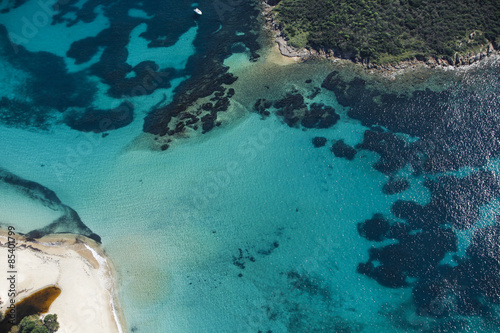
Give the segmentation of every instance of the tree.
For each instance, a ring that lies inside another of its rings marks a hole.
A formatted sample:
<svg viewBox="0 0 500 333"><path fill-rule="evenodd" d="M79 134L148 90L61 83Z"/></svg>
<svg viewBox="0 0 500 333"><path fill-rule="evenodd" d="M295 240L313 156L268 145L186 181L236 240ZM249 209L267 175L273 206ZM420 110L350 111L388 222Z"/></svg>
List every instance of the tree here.
<svg viewBox="0 0 500 333"><path fill-rule="evenodd" d="M44 319L44 326L48 329L50 333L56 332L59 328L60 325L59 324L57 321L57 314L48 314Z"/></svg>
<svg viewBox="0 0 500 333"><path fill-rule="evenodd" d="M27 316L23 318L17 326L13 326L9 332L10 333L53 333L58 330L60 325L57 321L57 314L50 314L45 317L43 321L36 315Z"/></svg>
<svg viewBox="0 0 500 333"><path fill-rule="evenodd" d="M28 333L32 332L35 327L37 326L38 322L42 322L35 316L26 316L28 317L24 317L19 324L20 332L23 333Z"/></svg>

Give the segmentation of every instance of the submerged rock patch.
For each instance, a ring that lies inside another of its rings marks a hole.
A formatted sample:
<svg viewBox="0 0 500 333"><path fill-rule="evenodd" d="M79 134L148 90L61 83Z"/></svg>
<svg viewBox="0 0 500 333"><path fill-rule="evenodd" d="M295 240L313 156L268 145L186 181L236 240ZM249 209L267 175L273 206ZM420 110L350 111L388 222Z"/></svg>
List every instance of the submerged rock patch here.
<svg viewBox="0 0 500 333"><path fill-rule="evenodd" d="M408 180L400 178L392 178L384 185L382 190L384 194L391 195L403 192L407 190L410 186Z"/></svg>
<svg viewBox="0 0 500 333"><path fill-rule="evenodd" d="M332 152L336 157L345 158L348 160L352 160L354 159L357 152L354 148L348 145L342 140L338 140L332 145L331 150Z"/></svg>
<svg viewBox="0 0 500 333"><path fill-rule="evenodd" d="M258 99L253 106L253 111L259 114L264 118L271 114L271 109L274 109L274 113L283 120L284 123L293 128L297 128L301 127L307 129L313 128L322 129L330 128L338 122L340 118L333 107L320 103L314 103L308 104L302 95L296 91L286 93L284 97L275 101L271 101L264 99Z"/></svg>
<svg viewBox="0 0 500 333"><path fill-rule="evenodd" d="M77 112L73 112L67 115L65 119L66 124L73 129L85 132L101 133L120 128L126 126L132 122L134 117L134 108L132 104L124 101L119 107L109 110L98 110L90 108L86 110L81 114Z"/></svg>
<svg viewBox="0 0 500 333"><path fill-rule="evenodd" d="M315 137L312 139L312 143L315 148L317 148L325 146L327 142L327 139L323 137Z"/></svg>

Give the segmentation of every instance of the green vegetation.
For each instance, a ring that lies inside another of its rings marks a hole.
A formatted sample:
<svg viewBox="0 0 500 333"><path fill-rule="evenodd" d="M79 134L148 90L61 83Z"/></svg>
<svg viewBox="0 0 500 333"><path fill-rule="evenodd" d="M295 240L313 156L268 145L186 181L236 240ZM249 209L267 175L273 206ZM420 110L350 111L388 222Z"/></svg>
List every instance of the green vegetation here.
<svg viewBox="0 0 500 333"><path fill-rule="evenodd" d="M57 321L57 314L50 314L46 315L43 321L36 315L31 315L23 318L17 326L13 326L8 333L51 333L56 332L59 328L59 324Z"/></svg>
<svg viewBox="0 0 500 333"><path fill-rule="evenodd" d="M455 54L464 54L476 50L490 42L497 48L500 43L500 0L458 0L454 1L444 0L282 0L273 10L276 14L276 19L289 39L291 46L301 47L308 46L314 49L332 49L350 58L359 58L380 64L412 59L425 60L430 57L447 59L452 61Z"/></svg>

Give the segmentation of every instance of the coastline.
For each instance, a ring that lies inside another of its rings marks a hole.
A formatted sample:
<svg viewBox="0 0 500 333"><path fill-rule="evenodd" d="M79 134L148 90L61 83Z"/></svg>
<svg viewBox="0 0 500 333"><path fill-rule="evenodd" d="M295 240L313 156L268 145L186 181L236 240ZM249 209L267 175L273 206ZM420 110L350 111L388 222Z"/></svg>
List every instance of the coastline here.
<svg viewBox="0 0 500 333"><path fill-rule="evenodd" d="M348 62L353 64L371 74L381 74L385 76L400 72L404 72L422 68L429 69L439 68L440 69L459 69L466 70L479 63L483 63L485 59L488 59L495 56L500 58L500 52L494 48L491 43L481 48L479 52L472 52L464 56L455 55L454 59L449 60L443 59L438 59L430 57L425 61L413 59L392 64L383 65L371 63L364 59L348 57L338 53L333 50L317 50L310 48L297 49L287 42L286 36L275 21L274 13L272 11L276 5L269 5L266 0L263 0L261 4L261 14L264 19L264 29L270 32L271 38L278 46L280 52L283 56L298 59L305 61L311 59L327 59L336 62Z"/></svg>
<svg viewBox="0 0 500 333"><path fill-rule="evenodd" d="M16 302L45 287L55 285L63 291L53 302L48 313L57 314L60 327L58 332L65 333L87 332L124 333L125 321L117 302L116 273L111 263L98 243L84 236L69 234L56 234L46 236L36 240L27 240L24 236L16 235L16 246L15 250L17 278L16 291ZM7 272L7 234L6 230L0 230L0 256L5 259L0 262L3 271ZM0 293L1 302L0 309L4 314L9 300L6 288L1 288Z"/></svg>

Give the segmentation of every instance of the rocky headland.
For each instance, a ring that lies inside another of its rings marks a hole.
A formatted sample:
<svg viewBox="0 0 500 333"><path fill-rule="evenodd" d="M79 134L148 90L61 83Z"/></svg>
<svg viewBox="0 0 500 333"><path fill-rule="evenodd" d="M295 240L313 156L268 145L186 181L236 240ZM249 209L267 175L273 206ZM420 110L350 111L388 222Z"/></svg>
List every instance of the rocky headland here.
<svg viewBox="0 0 500 333"><path fill-rule="evenodd" d="M276 12L272 10L280 3L280 0L262 0L262 13L265 23L265 28L277 44L282 55L287 57L298 58L303 61L311 59L329 59L334 61L347 60L365 69L370 72L395 72L407 69L414 69L419 67L436 68L445 68L449 67L460 68L465 68L491 56L499 56L498 47L489 42L465 53L461 53L455 52L453 56L443 56L439 57L431 56L418 56L414 58L401 61L385 63L381 64L370 61L370 58L364 58L354 52L348 52L333 48L317 47L311 47L310 45L300 48L291 45L289 38L284 30L283 26L276 18Z"/></svg>

